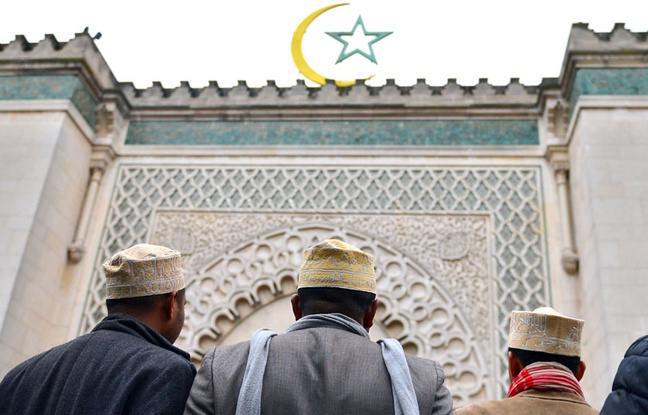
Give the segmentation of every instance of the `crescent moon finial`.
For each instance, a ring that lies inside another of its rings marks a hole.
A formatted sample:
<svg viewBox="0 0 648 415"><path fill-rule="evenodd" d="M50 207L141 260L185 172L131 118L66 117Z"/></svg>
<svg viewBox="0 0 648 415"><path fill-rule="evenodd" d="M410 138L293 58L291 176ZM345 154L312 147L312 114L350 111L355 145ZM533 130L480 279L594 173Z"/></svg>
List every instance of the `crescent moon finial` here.
<svg viewBox="0 0 648 415"><path fill-rule="evenodd" d="M294 62L299 71L308 79L321 85L325 85L327 78L316 71L309 65L304 56L302 46L303 38L307 29L314 20L324 13L334 8L349 5L349 3L337 3L317 10L306 17L297 27L293 35L291 43L291 51ZM343 80L336 80L335 83L338 87L346 87L353 86L356 81L354 80L347 81ZM373 75L368 78L369 80Z"/></svg>

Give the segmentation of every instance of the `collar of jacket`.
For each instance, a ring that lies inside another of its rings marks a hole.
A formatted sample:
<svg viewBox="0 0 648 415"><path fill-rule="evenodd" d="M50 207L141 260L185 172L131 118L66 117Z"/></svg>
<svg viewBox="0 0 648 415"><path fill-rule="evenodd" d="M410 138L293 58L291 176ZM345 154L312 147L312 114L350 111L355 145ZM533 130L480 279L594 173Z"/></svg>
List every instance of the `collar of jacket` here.
<svg viewBox="0 0 648 415"><path fill-rule="evenodd" d="M322 328L334 329L343 331L370 339L368 332L360 323L350 317L340 313L324 313L320 314L311 314L304 316L288 327L286 334L298 331ZM326 318L330 316L334 318Z"/></svg>
<svg viewBox="0 0 648 415"><path fill-rule="evenodd" d="M563 401L581 404L588 406L589 405L584 399L577 395L573 393L558 391L545 391L530 389L522 392L512 398L507 399L525 398L538 399L559 401Z"/></svg>
<svg viewBox="0 0 648 415"><path fill-rule="evenodd" d="M190 361L190 355L184 351L176 347L160 334L142 322L131 316L123 313L112 313L103 319L91 332L95 332L104 330L109 331L125 333L139 338L151 344L170 351Z"/></svg>

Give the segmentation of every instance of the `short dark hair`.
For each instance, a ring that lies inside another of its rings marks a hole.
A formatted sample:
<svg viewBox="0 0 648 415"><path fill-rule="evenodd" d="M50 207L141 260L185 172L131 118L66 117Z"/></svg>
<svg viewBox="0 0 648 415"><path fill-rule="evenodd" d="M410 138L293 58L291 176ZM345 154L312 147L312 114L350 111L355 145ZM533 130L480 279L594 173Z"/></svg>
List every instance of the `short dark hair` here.
<svg viewBox="0 0 648 415"><path fill-rule="evenodd" d="M347 289L318 287L316 288L300 288L298 292L301 309L304 315L323 313L341 313L358 320L362 319L377 296L371 293Z"/></svg>
<svg viewBox="0 0 648 415"><path fill-rule="evenodd" d="M149 311L155 308L160 301L173 293L166 293L164 294L153 295L147 296L130 298L114 299L107 299L106 302L108 313L124 312L130 310L145 311ZM184 295L184 289L178 291L178 298L182 299Z"/></svg>
<svg viewBox="0 0 648 415"><path fill-rule="evenodd" d="M509 348L509 351L515 355L522 363L525 367L536 362L556 362L565 366L575 374L577 372L579 364L581 360L579 356L570 356L548 353L535 351L531 351L514 348Z"/></svg>

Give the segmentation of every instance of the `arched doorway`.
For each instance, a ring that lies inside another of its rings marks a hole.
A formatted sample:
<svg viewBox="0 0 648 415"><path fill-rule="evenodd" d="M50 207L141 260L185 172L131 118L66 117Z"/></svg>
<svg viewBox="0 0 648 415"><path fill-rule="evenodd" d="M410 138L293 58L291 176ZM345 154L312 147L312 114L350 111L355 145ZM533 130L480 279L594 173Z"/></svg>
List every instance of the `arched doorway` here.
<svg viewBox="0 0 648 415"><path fill-rule="evenodd" d="M195 243L192 247L194 259L187 267L187 320L178 344L191 352L193 360L198 363L211 346L247 340L256 329L263 327L283 331L293 320L288 300L296 290L297 272L304 249L325 238L340 238L375 255L380 305L376 327L371 334L375 339L385 337L397 338L408 353L441 361L446 372L447 382L457 402L463 403L486 398L489 394L489 369L472 328L462 311L433 274L427 271L415 260L379 239L323 218L301 219L293 217L285 227L282 221L272 223L280 226L245 241L215 249L205 242L200 249ZM452 242L443 248L444 254L454 260L463 256L461 243ZM176 239L188 229L175 229L176 241L173 245L182 245ZM464 237L458 234L453 234L443 240ZM211 232L203 227L201 232Z"/></svg>

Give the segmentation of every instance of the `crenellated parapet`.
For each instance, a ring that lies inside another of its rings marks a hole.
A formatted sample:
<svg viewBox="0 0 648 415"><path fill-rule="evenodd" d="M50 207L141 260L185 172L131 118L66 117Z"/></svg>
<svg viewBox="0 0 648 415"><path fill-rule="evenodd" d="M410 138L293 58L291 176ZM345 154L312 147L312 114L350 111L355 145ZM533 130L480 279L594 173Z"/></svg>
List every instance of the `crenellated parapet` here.
<svg viewBox="0 0 648 415"><path fill-rule="evenodd" d="M577 23L572 26L567 48L569 52L581 52L590 53L595 52L634 51L648 51L648 32L633 32L627 29L624 23L616 23L611 32L596 32L588 27L588 23Z"/></svg>
<svg viewBox="0 0 648 415"><path fill-rule="evenodd" d="M95 93L100 95L103 90L112 89L117 85L116 79L112 73L111 69L98 49L93 39L86 29L82 32L78 33L69 41L61 42L53 34L47 34L39 42L29 42L23 35L17 35L14 40L6 44L0 44L0 71L4 73L26 73L37 70L45 70L49 73L68 73L81 72L86 76L86 80Z"/></svg>
<svg viewBox="0 0 648 415"><path fill-rule="evenodd" d="M610 33L596 33L580 22L572 27L560 78L546 78L538 85L524 85L515 77L507 85L493 85L483 78L473 85L461 85L454 79L450 79L443 85L430 85L423 78L410 85L400 85L390 78L382 85L371 85L359 79L353 87L339 87L330 82L320 87L312 87L299 80L293 86L281 86L270 80L263 86L250 86L243 80L232 86L223 86L214 80L204 87L193 87L187 81L174 88L166 88L157 81L147 88L137 88L131 83L117 81L88 31L77 33L70 41L62 42L51 34L36 42L30 42L21 34L8 44L0 44L0 92L6 95L1 99L68 99L75 104L91 126L95 127L98 111L105 111L105 103L110 101L123 118L197 117L218 119L285 118L300 113L310 118L343 116L367 118L377 117L486 116L535 117L545 112L547 99L561 98L569 114L580 96L596 94L648 94L648 34L630 31L618 23ZM561 124L557 131L565 130Z"/></svg>
<svg viewBox="0 0 648 415"><path fill-rule="evenodd" d="M105 103L114 102L121 116L126 116L130 109L121 92L117 90L118 83L109 66L86 28L83 32L77 33L69 41L60 41L53 35L47 34L39 42L29 42L23 35L17 35L14 40L6 44L0 44L0 89L3 95L0 99L32 100L67 99L75 106L91 128L95 128L100 109Z"/></svg>
<svg viewBox="0 0 648 415"><path fill-rule="evenodd" d="M150 88L138 89L131 83L121 83L120 87L132 107L176 107L180 106L199 107L228 106L281 106L285 105L304 106L331 106L350 105L431 107L508 105L515 106L533 106L537 104L539 95L543 88L557 86L557 79L545 79L541 85L529 86L521 84L517 78L512 78L509 84L500 86L492 85L484 77L475 85L469 86L459 85L455 79L449 79L444 86L428 85L424 79L418 79L414 85L399 85L392 79L388 79L385 84L377 86L366 84L364 80L358 80L353 87L338 87L332 81L320 87L309 87L300 79L294 86L280 87L273 81L267 81L267 85L260 87L250 87L244 80L232 87L223 87L214 81L204 88L193 88L186 81L176 88L165 88L157 81Z"/></svg>
<svg viewBox="0 0 648 415"><path fill-rule="evenodd" d="M648 93L648 32L633 32L627 29L623 23L616 23L611 32L595 32L584 23L577 23L572 26L560 76L562 95L569 100L572 108L581 95L635 95Z"/></svg>

